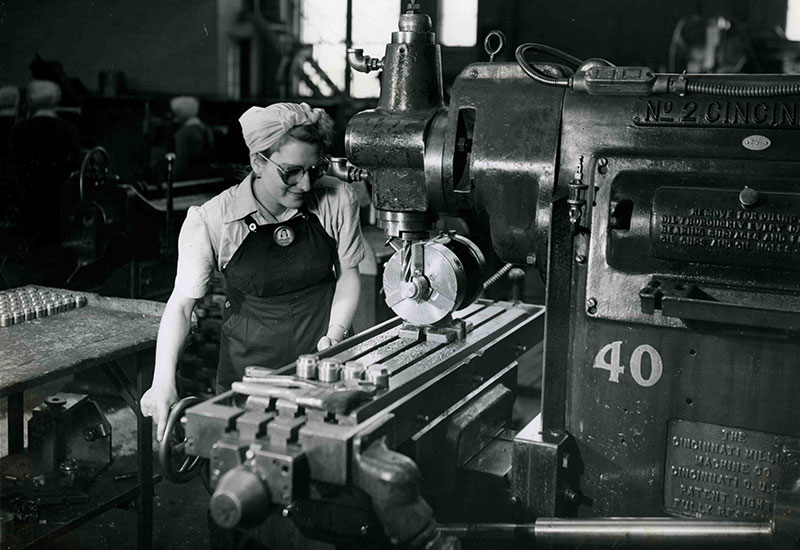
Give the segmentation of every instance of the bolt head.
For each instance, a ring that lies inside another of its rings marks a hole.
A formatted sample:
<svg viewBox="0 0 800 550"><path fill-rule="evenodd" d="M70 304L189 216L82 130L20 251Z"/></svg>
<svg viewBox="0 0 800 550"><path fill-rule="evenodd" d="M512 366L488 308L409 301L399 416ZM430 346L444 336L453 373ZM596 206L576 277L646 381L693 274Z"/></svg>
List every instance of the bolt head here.
<svg viewBox="0 0 800 550"><path fill-rule="evenodd" d="M750 207L756 205L758 202L759 197L758 192L754 189L745 186L738 196L740 202L743 207Z"/></svg>

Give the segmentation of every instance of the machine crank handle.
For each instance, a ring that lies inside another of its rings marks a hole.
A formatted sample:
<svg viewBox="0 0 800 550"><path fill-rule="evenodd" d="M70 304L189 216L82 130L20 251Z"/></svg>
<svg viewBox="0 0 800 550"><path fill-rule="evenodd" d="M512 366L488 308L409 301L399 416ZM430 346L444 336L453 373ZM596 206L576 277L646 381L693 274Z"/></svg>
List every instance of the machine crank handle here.
<svg viewBox="0 0 800 550"><path fill-rule="evenodd" d="M200 397L188 396L177 402L171 409L159 448L158 456L162 474L169 480L178 484L187 482L194 478L200 471L204 460L199 456L188 456L185 451L187 441L181 420L186 410L190 407L201 402Z"/></svg>

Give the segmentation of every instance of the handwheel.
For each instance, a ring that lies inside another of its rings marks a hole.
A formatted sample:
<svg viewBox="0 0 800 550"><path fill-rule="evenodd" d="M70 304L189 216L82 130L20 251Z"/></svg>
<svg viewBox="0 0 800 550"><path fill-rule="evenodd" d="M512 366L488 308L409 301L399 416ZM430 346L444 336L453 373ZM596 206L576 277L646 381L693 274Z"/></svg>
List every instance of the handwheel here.
<svg viewBox="0 0 800 550"><path fill-rule="evenodd" d="M199 456L187 455L185 451L186 440L185 433L181 420L185 410L202 401L198 397L190 396L177 402L171 409L159 448L159 460L161 471L165 478L174 483L185 483L191 480L201 471L204 460Z"/></svg>
<svg viewBox="0 0 800 550"><path fill-rule="evenodd" d="M87 189L91 189L103 183L109 176L109 170L110 158L108 152L103 147L97 146L87 152L82 161L79 176L79 194L81 202L87 200Z"/></svg>

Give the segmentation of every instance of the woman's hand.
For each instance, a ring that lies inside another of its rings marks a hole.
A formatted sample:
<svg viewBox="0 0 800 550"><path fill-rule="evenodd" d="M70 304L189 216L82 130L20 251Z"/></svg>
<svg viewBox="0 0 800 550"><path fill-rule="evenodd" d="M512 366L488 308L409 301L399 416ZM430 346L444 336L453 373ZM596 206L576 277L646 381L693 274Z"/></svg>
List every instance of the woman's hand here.
<svg viewBox="0 0 800 550"><path fill-rule="evenodd" d="M174 384L168 384L166 388L155 385L148 389L142 397L140 404L142 414L146 417L153 417L153 420L156 424L156 437L159 442L162 440L171 406L178 400L177 393Z"/></svg>
<svg viewBox="0 0 800 550"><path fill-rule="evenodd" d="M339 343L339 341L326 335L318 340L317 349L318 351L322 351L334 345Z"/></svg>
<svg viewBox="0 0 800 550"><path fill-rule="evenodd" d="M317 348L318 351L322 351L327 348L337 344L347 337L347 330L339 324L334 323L329 326L326 334L318 341Z"/></svg>

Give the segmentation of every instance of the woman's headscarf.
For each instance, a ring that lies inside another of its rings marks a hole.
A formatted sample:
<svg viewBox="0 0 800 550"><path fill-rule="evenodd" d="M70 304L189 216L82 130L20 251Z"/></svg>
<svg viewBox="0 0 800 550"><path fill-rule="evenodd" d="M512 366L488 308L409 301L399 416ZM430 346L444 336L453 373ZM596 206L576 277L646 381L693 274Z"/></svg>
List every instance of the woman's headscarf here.
<svg viewBox="0 0 800 550"><path fill-rule="evenodd" d="M319 108L311 108L307 103L276 103L264 108L260 107L251 107L239 118L245 142L251 154L263 151L276 143L287 132L295 126L313 124L317 123L324 110Z"/></svg>

